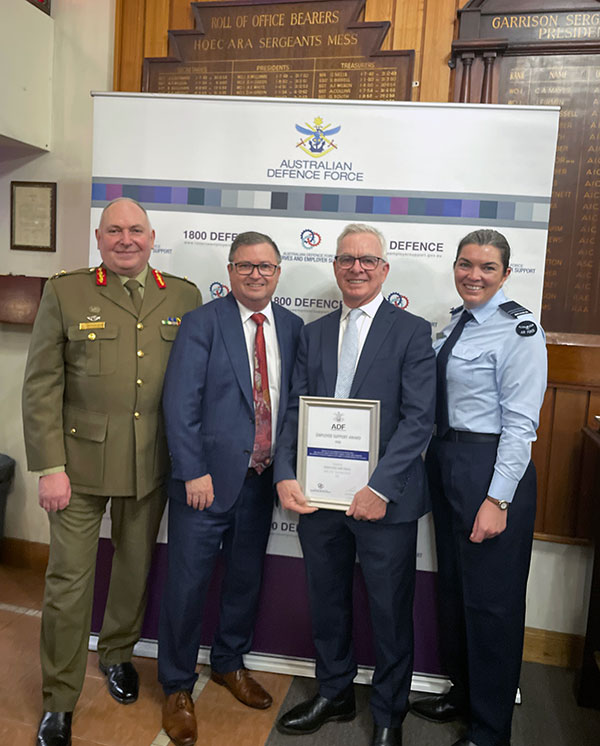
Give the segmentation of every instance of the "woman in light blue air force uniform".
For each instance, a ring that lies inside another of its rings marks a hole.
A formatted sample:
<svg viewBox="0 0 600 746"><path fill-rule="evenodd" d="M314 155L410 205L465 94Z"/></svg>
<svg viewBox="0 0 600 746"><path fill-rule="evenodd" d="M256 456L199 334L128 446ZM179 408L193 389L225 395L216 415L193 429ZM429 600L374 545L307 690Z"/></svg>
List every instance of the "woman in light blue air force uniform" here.
<svg viewBox="0 0 600 746"><path fill-rule="evenodd" d="M507 299L502 289L510 273L510 248L505 236L493 230L479 230L466 235L459 244L454 267L455 285L464 305L452 311L451 321L435 344L438 370L436 429L426 459L435 522L438 568L441 648L444 668L453 683L450 692L440 697L429 697L412 703L415 714L440 723L463 717L468 725L466 735L453 746L509 746L512 714L519 681L523 642L526 588L532 544L536 504L536 475L530 456L547 381L547 358L544 332L531 313L516 302Z"/></svg>

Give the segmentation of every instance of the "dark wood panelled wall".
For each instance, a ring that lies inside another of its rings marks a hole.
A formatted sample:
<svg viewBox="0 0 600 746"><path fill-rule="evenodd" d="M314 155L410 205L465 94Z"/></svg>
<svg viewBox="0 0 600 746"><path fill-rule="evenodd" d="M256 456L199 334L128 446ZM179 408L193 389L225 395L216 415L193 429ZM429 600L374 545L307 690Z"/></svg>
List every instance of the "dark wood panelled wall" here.
<svg viewBox="0 0 600 746"><path fill-rule="evenodd" d="M391 28L382 49L415 49L415 80L418 84L414 91L413 100L432 101L449 101L450 82L449 53L454 36L457 10L465 4L466 0L366 0L365 21L391 21ZM143 57L165 56L168 52L167 30L172 29L192 29L193 23L190 0L116 0L114 91L141 91Z"/></svg>
<svg viewBox="0 0 600 746"><path fill-rule="evenodd" d="M600 121L600 3L595 0L469 0L458 13L457 36L452 46L452 64L457 66L452 96L458 102L559 105L561 111L542 305L542 322L548 333L549 383L533 453L539 477L539 502L536 528L539 538L567 541L590 538L594 473L582 463L582 428L587 425L598 428L593 415L600 415L600 246L597 234L600 211L600 181L594 173L600 163L600 145L597 134Z"/></svg>
<svg viewBox="0 0 600 746"><path fill-rule="evenodd" d="M536 537L548 540L579 543L589 538L592 493L590 469L582 468L582 426L597 427L592 418L600 412L600 334L575 334L576 329L546 323L549 345L549 384L542 411L538 439L533 450L539 481L539 500ZM487 0L366 0L365 21L390 21L391 27L382 49L414 49L415 55L413 101L474 101L488 103L502 101L499 58L509 46L509 33L486 39L461 29L459 38L459 16L474 18L472 14L485 9ZM116 0L114 91L141 91L143 57L159 57L168 55L168 29L193 29L190 0ZM488 0L497 15L558 7L589 6L588 0ZM594 54L600 49L600 37L584 42ZM545 297L550 300L550 274L546 273ZM557 318L555 301L551 322ZM596 10L600 12L600 3L592 2ZM558 274L568 268L559 266ZM449 62L456 68L453 74Z"/></svg>
<svg viewBox="0 0 600 746"><path fill-rule="evenodd" d="M538 473L538 511L536 521L537 538L559 541L587 540L591 536L594 487L594 471L582 463L583 427L598 428L593 416L600 414L600 335L580 335L548 333L549 382L541 415L537 441L533 448L533 455Z"/></svg>

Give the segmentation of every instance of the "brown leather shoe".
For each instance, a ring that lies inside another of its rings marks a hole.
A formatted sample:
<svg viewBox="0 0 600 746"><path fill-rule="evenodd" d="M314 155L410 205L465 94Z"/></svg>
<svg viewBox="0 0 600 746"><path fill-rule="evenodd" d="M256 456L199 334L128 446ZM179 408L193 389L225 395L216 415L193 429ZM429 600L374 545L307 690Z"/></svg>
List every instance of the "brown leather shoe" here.
<svg viewBox="0 0 600 746"><path fill-rule="evenodd" d="M239 670L223 674L212 671L211 678L215 683L227 687L238 700L250 707L260 709L267 709L272 703L272 697L251 675L247 669L237 669Z"/></svg>
<svg viewBox="0 0 600 746"><path fill-rule="evenodd" d="M162 718L162 726L165 731L173 743L177 746L193 746L197 739L197 726L193 703L189 691L183 690L167 696L163 705Z"/></svg>

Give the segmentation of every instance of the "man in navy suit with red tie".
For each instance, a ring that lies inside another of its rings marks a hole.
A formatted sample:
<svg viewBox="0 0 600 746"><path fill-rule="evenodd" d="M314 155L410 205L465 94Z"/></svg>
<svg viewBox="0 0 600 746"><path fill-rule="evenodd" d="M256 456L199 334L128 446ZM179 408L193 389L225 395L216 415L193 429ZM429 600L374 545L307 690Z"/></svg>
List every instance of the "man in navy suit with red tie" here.
<svg viewBox="0 0 600 746"><path fill-rule="evenodd" d="M412 675L413 649L412 613L415 582L417 519L429 510L422 455L431 435L434 418L436 369L431 342L431 327L425 320L387 303L380 292L389 270L384 236L374 228L361 223L347 226L338 238L334 272L343 297L343 308L308 325L302 330L289 404L283 431L278 440L274 477L282 506L300 513L299 534L305 559L315 648L318 692L312 699L298 705L281 717L276 725L281 732L292 734L313 733L330 720L351 720L355 715L353 683L357 668L352 648L352 587L355 559L358 554L368 593L376 654L371 700L374 727L372 746L399 746ZM309 507L295 477L298 401L300 395L379 400L381 404L379 461L366 485L356 485L356 494L347 512Z"/></svg>
<svg viewBox="0 0 600 746"><path fill-rule="evenodd" d="M167 368L163 404L172 469L169 497L168 575L161 611L158 660L159 676L166 698L163 710L163 727L176 746L192 746L198 735L191 693L194 685L204 603L217 556L221 545L226 569L221 591L220 617L211 652L212 680L226 687L245 705L261 709L271 706L271 697L243 666L243 655L250 650L260 589L264 556L271 523L274 492L272 454L288 403L288 392L302 321L296 315L271 302L280 274L281 254L272 239L258 232L239 233L230 248L228 269L232 293L184 316Z"/></svg>

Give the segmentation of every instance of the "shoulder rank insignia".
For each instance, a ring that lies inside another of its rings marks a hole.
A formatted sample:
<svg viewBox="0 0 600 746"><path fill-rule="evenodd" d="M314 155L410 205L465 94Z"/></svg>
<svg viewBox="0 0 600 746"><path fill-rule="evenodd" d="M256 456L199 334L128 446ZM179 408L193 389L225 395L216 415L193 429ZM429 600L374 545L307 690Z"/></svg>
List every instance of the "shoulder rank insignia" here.
<svg viewBox="0 0 600 746"><path fill-rule="evenodd" d="M97 267L96 270L96 286L107 286L107 273L103 267Z"/></svg>
<svg viewBox="0 0 600 746"><path fill-rule="evenodd" d="M514 301L507 301L507 302L500 304L499 307L501 309L506 313L514 318L518 318L520 316L531 313L528 309L519 304Z"/></svg>
<svg viewBox="0 0 600 746"><path fill-rule="evenodd" d="M158 270L154 269L152 271L155 281L157 285L160 289L164 289L166 287L166 283L162 275Z"/></svg>

